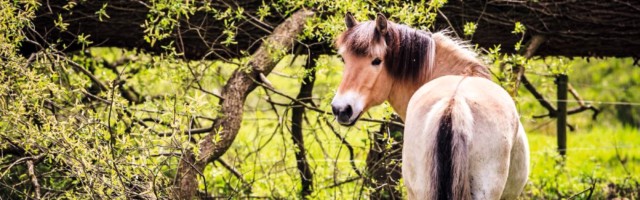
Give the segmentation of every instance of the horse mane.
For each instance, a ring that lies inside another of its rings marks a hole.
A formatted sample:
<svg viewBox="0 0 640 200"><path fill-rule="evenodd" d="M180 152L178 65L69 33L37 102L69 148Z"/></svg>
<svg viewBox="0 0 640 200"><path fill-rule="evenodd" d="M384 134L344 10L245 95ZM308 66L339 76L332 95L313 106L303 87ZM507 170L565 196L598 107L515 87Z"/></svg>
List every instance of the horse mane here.
<svg viewBox="0 0 640 200"><path fill-rule="evenodd" d="M386 41L382 39L380 34L375 30L375 21L368 21L366 22L361 22L356 26L352 28L348 29L344 32L337 38L336 43L339 48L338 53L341 54L348 50L358 56L362 56L381 57L385 54L387 46Z"/></svg>
<svg viewBox="0 0 640 200"><path fill-rule="evenodd" d="M488 68L479 58L478 54L472 50L472 46L466 41L450 36L450 30L443 30L433 34L433 38L436 42L436 49L438 57L443 58L451 66L462 67L461 69L455 70L453 74L460 75L480 77L484 78L491 79L490 72Z"/></svg>
<svg viewBox="0 0 640 200"><path fill-rule="evenodd" d="M469 49L469 45L461 40L454 39L448 35L448 30L433 33L412 28L406 25L398 24L388 21L387 34L383 37L376 29L375 21L369 21L360 23L341 34L336 41L339 54L349 51L355 55L364 57L369 56L375 58L383 58L384 66L388 73L393 77L400 80L411 80L413 81L431 77L434 72L436 51L443 56L447 56L447 62L458 66L465 67L465 69L453 72L453 74L483 77L490 78L489 72L486 66L477 58L477 54Z"/></svg>

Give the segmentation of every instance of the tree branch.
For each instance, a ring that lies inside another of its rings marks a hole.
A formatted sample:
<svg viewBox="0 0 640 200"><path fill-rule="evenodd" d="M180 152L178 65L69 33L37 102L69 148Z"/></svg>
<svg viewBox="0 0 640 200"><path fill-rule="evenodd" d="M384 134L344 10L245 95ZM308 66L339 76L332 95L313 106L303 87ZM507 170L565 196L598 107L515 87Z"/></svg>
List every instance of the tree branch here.
<svg viewBox="0 0 640 200"><path fill-rule="evenodd" d="M370 199L402 199L402 193L397 187L402 176L401 171L402 147L402 134L404 130L404 127L393 125L394 124L383 123L380 127L379 131L374 131L371 135L370 149L367 155L366 164L367 176L364 183L370 188L374 188L370 195ZM401 120L396 114L392 115L390 120L393 121L401 122Z"/></svg>
<svg viewBox="0 0 640 200"><path fill-rule="evenodd" d="M192 151L185 148L185 153L180 161L172 194L172 199L192 199L196 193L197 189L197 174L201 172L209 161L217 158L224 154L231 145L235 138L241 125L244 103L247 96L257 86L254 82L258 77L260 73L266 74L270 73L282 56L293 46L295 39L302 31L307 18L315 14L314 12L302 9L296 12L276 28L270 36L266 39L255 53L251 57L247 66L251 70L247 72L242 68L235 71L224 87L221 95L223 98L220 102L222 116L215 121L213 131L200 140L199 145L199 153L197 159Z"/></svg>
<svg viewBox="0 0 640 200"><path fill-rule="evenodd" d="M302 186L300 193L301 197L306 199L312 192L313 180L313 174L306 157L306 149L304 145L304 140L302 128L303 120L303 115L305 111L305 107L301 106L296 106L292 108L291 123L291 136L296 149L295 154L297 167L300 175L301 186ZM297 98L301 103L303 102L313 104L311 100L316 74L315 67L315 61L319 56L316 54L308 54L307 61L304 67L306 72L303 79ZM300 103L294 103L294 105L298 105Z"/></svg>
<svg viewBox="0 0 640 200"><path fill-rule="evenodd" d="M533 96L534 96L536 100L538 100L543 107L547 109L550 113L551 118L552 117L555 117L555 114L556 110L552 104L541 95L529 81L526 77L527 76L523 75L521 80L526 89L530 91ZM553 112L553 115L551 115L552 114Z"/></svg>
<svg viewBox="0 0 640 200"><path fill-rule="evenodd" d="M34 164L32 159L28 160L27 159L26 163L28 167L28 173L31 178L31 181L35 191L35 199L41 199L41 195L40 190L41 190L40 185L38 182L37 176L36 176L34 168Z"/></svg>
<svg viewBox="0 0 640 200"><path fill-rule="evenodd" d="M526 49L523 53L525 58L528 59L532 58L535 53L540 46L546 39L544 36L540 35L534 35L530 41L529 42ZM514 83L514 87L511 95L514 97L517 96L519 87L524 75L525 71L525 70L524 66L519 65L513 68L516 74L515 77Z"/></svg>

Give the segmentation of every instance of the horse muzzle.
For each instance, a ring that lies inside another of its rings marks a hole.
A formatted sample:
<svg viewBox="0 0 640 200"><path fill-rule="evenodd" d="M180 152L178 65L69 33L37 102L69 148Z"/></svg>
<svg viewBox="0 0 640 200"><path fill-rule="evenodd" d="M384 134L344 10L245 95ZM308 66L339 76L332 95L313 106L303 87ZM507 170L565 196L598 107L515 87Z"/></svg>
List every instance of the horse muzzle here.
<svg viewBox="0 0 640 200"><path fill-rule="evenodd" d="M360 116L364 109L364 96L356 92L348 91L350 92L340 93L336 94L331 104L333 113L339 123L344 126L350 126L354 125Z"/></svg>
<svg viewBox="0 0 640 200"><path fill-rule="evenodd" d="M361 112L355 113L354 112L353 108L349 105L348 105L341 107L332 105L332 111L337 120L341 125L346 126L351 126L355 124L360 116Z"/></svg>

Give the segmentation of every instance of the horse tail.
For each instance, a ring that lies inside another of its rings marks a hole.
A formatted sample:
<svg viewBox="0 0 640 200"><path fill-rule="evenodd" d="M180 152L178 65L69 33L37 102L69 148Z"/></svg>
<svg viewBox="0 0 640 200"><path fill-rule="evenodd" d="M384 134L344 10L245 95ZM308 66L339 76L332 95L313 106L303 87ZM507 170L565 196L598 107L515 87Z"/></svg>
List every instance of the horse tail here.
<svg viewBox="0 0 640 200"><path fill-rule="evenodd" d="M471 136L473 122L473 118L469 106L462 97L457 96L450 99L443 99L443 106L439 108L445 110L440 112L442 112L441 118L438 124L432 159L435 161L431 172L432 179L431 189L433 197L429 199L446 200L462 200L471 199L471 191L470 186L468 150L467 144Z"/></svg>

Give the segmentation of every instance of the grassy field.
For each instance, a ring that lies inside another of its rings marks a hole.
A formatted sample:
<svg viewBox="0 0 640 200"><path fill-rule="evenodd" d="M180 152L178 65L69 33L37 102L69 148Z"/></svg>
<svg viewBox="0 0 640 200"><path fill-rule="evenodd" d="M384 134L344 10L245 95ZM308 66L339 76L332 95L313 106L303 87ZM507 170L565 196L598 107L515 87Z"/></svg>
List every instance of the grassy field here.
<svg viewBox="0 0 640 200"><path fill-rule="evenodd" d="M527 187L525 196L535 199L556 199L572 197L579 199L587 199L591 194L591 188L593 188L593 198L602 199L619 195L625 197L638 197L639 193L640 167L640 135L637 130L618 127L611 128L595 127L590 130L572 133L568 135L568 149L565 161L557 155L556 136L548 134L535 132L528 133L531 152L531 164L532 170L529 183Z"/></svg>
<svg viewBox="0 0 640 200"><path fill-rule="evenodd" d="M534 85L555 105L555 85L552 78L541 76L553 70L564 71L569 75L570 82L580 95L582 99L601 110L596 119L592 119L593 112L589 111L568 116L568 123L575 127L575 131L568 132L567 157L564 161L557 156L556 150L557 146L555 118L535 119L531 116L548 113L538 103L528 91L521 89L517 100L523 122L527 131L530 144L532 172L525 196L531 199L554 199L567 198L588 199L593 189L592 199L608 199L616 197L625 197L631 199L640 199L640 130L628 125L640 123L640 90L639 85L640 69L633 66L631 59L594 59L589 62L583 59L546 59L532 63L528 75ZM570 96L568 107L572 108L578 106L577 100Z"/></svg>

